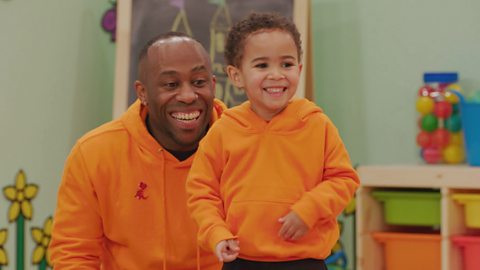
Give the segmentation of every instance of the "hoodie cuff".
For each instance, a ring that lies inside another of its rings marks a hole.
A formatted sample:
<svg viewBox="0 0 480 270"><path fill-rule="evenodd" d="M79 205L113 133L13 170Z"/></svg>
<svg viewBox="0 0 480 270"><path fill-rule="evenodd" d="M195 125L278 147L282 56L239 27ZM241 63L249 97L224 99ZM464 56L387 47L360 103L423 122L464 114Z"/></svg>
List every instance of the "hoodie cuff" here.
<svg viewBox="0 0 480 270"><path fill-rule="evenodd" d="M310 230L315 224L319 218L318 213L314 207L312 207L312 202L310 202L308 196L306 196L293 205L291 209L304 221L309 228Z"/></svg>
<svg viewBox="0 0 480 270"><path fill-rule="evenodd" d="M210 233L208 239L211 250L215 253L216 246L220 241L230 239L236 239L237 237L232 234L228 229L222 226L218 226L214 228L213 228Z"/></svg>

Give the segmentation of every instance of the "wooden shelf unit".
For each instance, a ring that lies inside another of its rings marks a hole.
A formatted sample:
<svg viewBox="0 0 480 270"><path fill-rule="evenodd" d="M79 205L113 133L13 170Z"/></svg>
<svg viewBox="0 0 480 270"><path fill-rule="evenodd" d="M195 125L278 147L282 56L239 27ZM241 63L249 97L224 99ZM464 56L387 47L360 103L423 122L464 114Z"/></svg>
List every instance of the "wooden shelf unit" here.
<svg viewBox="0 0 480 270"><path fill-rule="evenodd" d="M361 186L357 192L356 198L357 202L356 209L356 270L385 270L382 246L371 237L371 232L382 231L391 231L402 232L402 227L385 224L383 216L383 205L370 195L372 190L380 188L435 189L441 192L441 224L439 229L441 237L441 270L462 270L461 254L458 248L452 246L450 237L454 235L463 234L479 233L480 231L467 228L464 224L464 208L451 199L451 194L462 192L480 193L480 167L473 167L465 165L386 165L384 166L360 166L358 170L361 181Z"/></svg>

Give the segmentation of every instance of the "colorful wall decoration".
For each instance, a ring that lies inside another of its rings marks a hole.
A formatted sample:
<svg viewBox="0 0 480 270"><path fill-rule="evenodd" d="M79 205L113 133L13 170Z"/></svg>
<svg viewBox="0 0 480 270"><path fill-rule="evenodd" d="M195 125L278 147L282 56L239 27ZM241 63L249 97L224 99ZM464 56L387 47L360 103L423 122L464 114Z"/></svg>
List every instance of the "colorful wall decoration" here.
<svg viewBox="0 0 480 270"><path fill-rule="evenodd" d="M4 228L0 230L0 270L5 266L10 264L14 264L16 270L31 269L27 266L27 257L31 257L30 264L38 266L39 270L49 269L50 265L47 248L50 241L52 218L51 216L47 217L42 227L28 226L29 221L31 221L34 214L34 207L33 202L39 191L39 186L32 183L28 183L26 175L23 170L19 170L14 179L13 184L3 187L3 194L6 200L10 203L7 213L7 219L10 225L8 228ZM3 246L9 238L10 235L11 241L15 241L15 252L10 259ZM27 255L29 251L25 249L28 232L33 241L36 245L30 256Z"/></svg>
<svg viewBox="0 0 480 270"><path fill-rule="evenodd" d="M106 10L101 19L101 25L102 29L110 35L110 38L112 42L116 42L116 22L117 12L116 1L110 1L110 2L112 6L108 9Z"/></svg>

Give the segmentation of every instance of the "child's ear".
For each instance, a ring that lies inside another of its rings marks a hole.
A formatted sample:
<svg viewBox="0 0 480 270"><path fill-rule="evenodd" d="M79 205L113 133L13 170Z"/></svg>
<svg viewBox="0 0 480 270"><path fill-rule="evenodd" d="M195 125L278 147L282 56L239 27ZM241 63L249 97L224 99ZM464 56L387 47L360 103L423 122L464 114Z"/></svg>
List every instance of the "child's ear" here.
<svg viewBox="0 0 480 270"><path fill-rule="evenodd" d="M233 85L237 87L238 88L243 88L244 85L242 76L241 75L240 71L237 67L230 65L229 65L226 67L226 71L229 78Z"/></svg>

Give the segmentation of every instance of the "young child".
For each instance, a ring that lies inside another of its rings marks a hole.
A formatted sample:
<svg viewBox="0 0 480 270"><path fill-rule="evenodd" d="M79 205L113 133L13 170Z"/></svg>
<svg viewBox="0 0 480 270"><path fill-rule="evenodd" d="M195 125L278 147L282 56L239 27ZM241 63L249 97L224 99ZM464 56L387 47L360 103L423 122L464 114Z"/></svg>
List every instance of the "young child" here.
<svg viewBox="0 0 480 270"><path fill-rule="evenodd" d="M352 198L359 184L359 180L336 128L321 109L306 99L292 99L296 91L302 66L300 62L302 52L299 32L290 20L275 14L253 14L232 26L227 38L225 54L229 79L237 87L244 90L249 100L241 105L225 111L222 117L214 124L201 142L187 180L188 207L199 228L198 237L201 245L213 251L224 264L223 269L239 269L243 270L270 269L321 270L327 268L323 262L340 236L336 218Z"/></svg>

